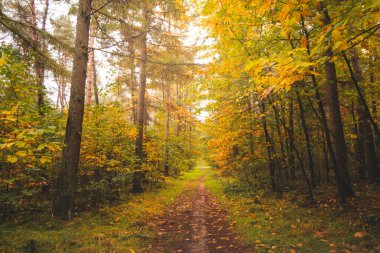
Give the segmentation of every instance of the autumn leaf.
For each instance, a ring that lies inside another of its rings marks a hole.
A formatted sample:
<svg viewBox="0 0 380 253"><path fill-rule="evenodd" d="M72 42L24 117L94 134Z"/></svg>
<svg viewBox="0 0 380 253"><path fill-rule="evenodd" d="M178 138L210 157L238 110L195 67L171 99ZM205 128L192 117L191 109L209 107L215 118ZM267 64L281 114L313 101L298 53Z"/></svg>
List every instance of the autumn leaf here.
<svg viewBox="0 0 380 253"><path fill-rule="evenodd" d="M364 232L360 231L361 232L356 232L354 235L355 238L360 238L364 237Z"/></svg>
<svg viewBox="0 0 380 253"><path fill-rule="evenodd" d="M7 158L7 162L12 163L16 163L18 160L18 158L14 156L8 156Z"/></svg>

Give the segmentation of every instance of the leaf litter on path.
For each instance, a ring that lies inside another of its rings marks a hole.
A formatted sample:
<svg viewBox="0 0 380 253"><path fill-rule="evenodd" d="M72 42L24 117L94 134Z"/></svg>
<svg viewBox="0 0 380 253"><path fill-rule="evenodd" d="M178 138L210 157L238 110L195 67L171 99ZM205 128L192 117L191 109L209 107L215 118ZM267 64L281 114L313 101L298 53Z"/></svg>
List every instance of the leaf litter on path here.
<svg viewBox="0 0 380 253"><path fill-rule="evenodd" d="M204 253L249 252L241 243L238 236L232 232L233 226L227 220L227 213L221 207L216 200L205 188L204 183L205 177L201 177L198 187L184 190L176 200L170 205L159 219L156 229L156 237L153 242L149 247L149 252L181 252Z"/></svg>

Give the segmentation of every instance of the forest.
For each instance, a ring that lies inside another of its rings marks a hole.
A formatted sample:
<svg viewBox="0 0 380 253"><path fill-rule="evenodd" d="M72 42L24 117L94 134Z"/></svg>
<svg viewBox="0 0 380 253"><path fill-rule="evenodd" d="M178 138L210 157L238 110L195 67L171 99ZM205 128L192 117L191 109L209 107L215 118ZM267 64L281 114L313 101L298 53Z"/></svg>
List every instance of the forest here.
<svg viewBox="0 0 380 253"><path fill-rule="evenodd" d="M148 252L240 253L251 252L339 252L348 253L380 251L380 1L373 0L77 0L0 0L0 252L77 252L81 253Z"/></svg>

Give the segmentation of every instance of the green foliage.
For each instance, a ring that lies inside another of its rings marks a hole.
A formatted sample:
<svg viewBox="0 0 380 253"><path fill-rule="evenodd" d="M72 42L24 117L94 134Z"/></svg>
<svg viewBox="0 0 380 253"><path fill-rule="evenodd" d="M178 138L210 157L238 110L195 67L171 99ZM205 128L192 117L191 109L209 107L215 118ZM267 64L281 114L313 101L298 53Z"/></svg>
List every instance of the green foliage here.
<svg viewBox="0 0 380 253"><path fill-rule="evenodd" d="M122 108L119 104L115 104L93 107L88 109L85 114L80 162L80 182L79 186L80 200L81 204L93 204L95 205L108 200L115 200L129 192L131 174L134 170L135 165L134 146L136 131L135 127L127 121L126 110Z"/></svg>
<svg viewBox="0 0 380 253"><path fill-rule="evenodd" d="M53 112L46 111L48 117L43 117L39 116L35 100L36 92L35 80L29 73L29 67L21 58L17 51L7 46L1 46L0 51L0 95L1 99L0 108L0 149L1 153L0 160L0 203L2 203L1 212L5 213L10 211L39 208L40 203L35 201L37 194L43 190L48 188L51 183L51 177L55 172L55 166L58 162L62 144L62 116Z"/></svg>

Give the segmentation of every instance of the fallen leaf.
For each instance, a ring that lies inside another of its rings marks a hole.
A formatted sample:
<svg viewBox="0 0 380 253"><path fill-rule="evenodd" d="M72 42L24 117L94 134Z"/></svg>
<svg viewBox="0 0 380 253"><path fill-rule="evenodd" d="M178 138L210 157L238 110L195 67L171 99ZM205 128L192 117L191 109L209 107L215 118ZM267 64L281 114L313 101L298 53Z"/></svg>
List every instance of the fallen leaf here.
<svg viewBox="0 0 380 253"><path fill-rule="evenodd" d="M354 235L355 238L362 238L364 236L364 232L356 232Z"/></svg>

